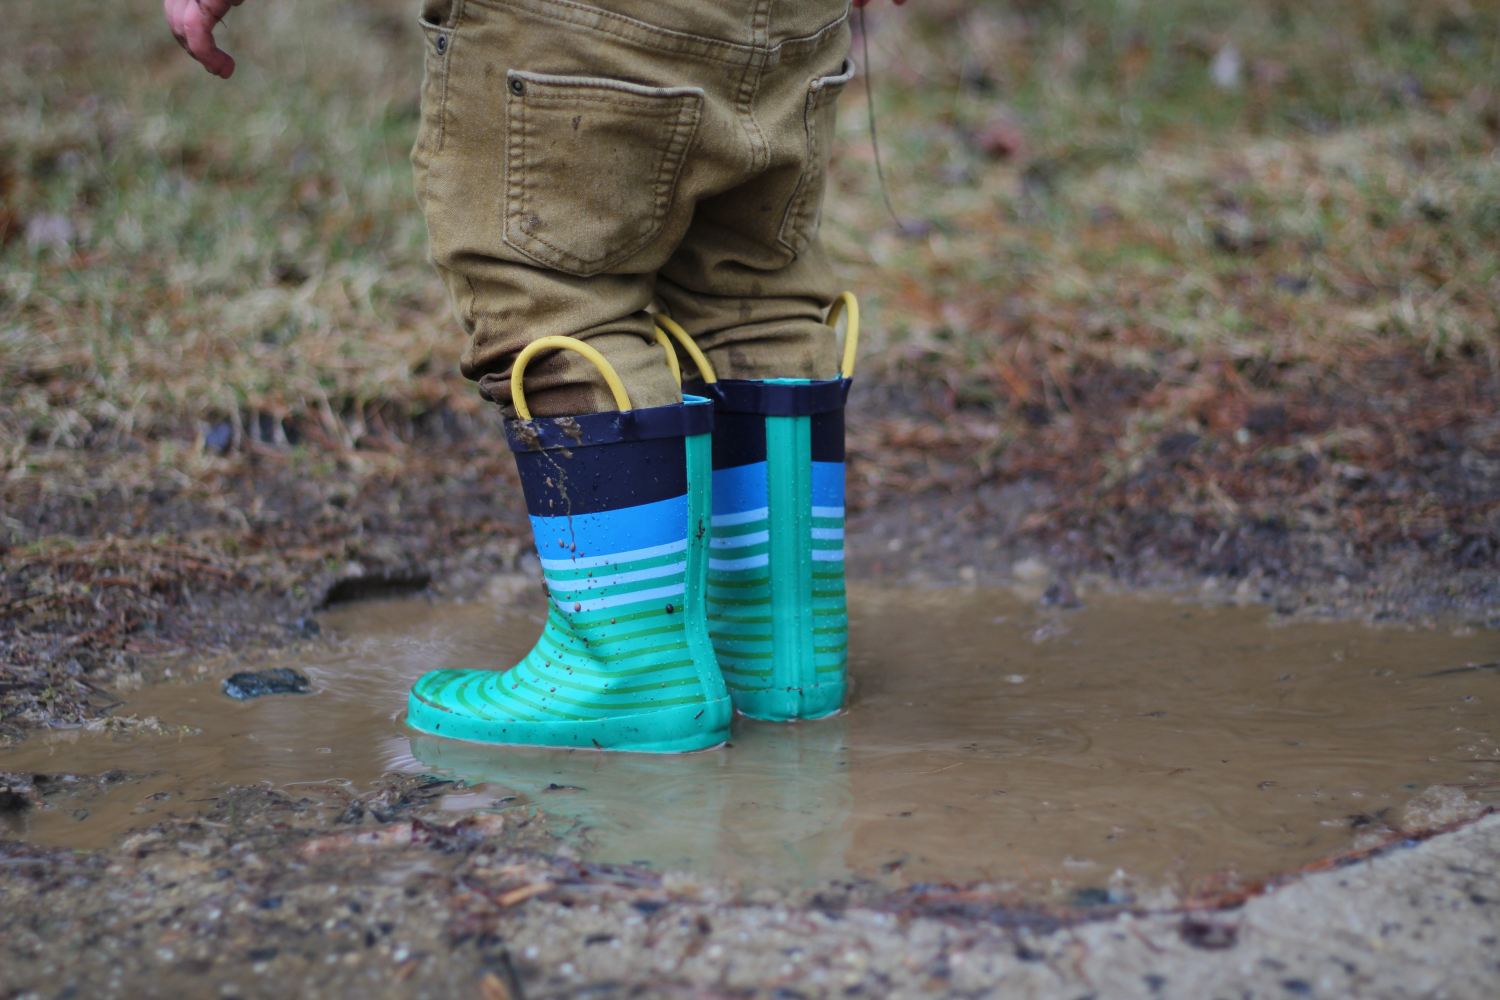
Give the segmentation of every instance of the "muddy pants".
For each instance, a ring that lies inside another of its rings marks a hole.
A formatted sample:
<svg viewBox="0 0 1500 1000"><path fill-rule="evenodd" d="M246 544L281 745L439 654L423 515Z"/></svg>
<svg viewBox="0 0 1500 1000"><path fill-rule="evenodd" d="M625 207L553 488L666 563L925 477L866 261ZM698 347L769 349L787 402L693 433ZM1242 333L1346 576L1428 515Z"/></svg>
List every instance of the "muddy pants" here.
<svg viewBox="0 0 1500 1000"><path fill-rule="evenodd" d="M690 332L723 378L836 377L838 365L833 337L821 317L838 290L817 236L837 97L851 77L847 0L424 0L421 24L427 40L421 123L412 159L433 255L470 342L460 365L487 398L509 406L511 362L526 343L556 333L585 339L617 367L637 408L678 402L681 395L653 333L652 306L658 304ZM614 408L610 395L587 361L569 351L549 354L526 369L527 400L536 415L566 415Z"/></svg>

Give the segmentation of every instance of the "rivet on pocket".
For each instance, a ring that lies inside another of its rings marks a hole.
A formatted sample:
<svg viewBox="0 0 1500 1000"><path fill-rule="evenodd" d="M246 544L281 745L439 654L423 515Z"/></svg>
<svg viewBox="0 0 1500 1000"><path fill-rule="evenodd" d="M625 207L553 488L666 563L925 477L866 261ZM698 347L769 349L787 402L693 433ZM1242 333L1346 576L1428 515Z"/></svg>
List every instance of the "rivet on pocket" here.
<svg viewBox="0 0 1500 1000"><path fill-rule="evenodd" d="M444 55L448 46L448 40L446 35L440 34L436 37L434 44L437 55Z"/></svg>
<svg viewBox="0 0 1500 1000"><path fill-rule="evenodd" d="M524 81L520 79L513 78L510 82L509 86L511 91L518 96L524 95L526 89Z"/></svg>

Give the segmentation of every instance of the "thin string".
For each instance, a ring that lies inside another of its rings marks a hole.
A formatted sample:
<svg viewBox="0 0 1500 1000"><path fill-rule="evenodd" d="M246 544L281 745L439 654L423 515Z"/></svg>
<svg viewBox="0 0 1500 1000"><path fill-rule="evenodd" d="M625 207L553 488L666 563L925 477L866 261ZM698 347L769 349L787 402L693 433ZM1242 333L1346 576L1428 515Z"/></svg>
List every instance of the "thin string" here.
<svg viewBox="0 0 1500 1000"><path fill-rule="evenodd" d="M904 234L912 231L898 213L891 198L885 177L877 126L872 84L872 73L864 6L856 9L860 32L868 124L879 189L885 206L896 227Z"/></svg>

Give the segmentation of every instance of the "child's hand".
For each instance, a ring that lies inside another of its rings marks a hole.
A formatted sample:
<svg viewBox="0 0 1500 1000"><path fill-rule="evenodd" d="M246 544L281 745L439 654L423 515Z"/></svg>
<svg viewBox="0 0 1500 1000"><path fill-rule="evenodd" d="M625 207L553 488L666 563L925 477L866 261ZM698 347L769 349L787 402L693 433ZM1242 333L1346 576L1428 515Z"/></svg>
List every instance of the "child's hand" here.
<svg viewBox="0 0 1500 1000"><path fill-rule="evenodd" d="M186 50L212 74L228 80L235 68L235 59L218 47L213 37L214 29L233 7L238 6L244 0L164 0L165 16L174 37Z"/></svg>

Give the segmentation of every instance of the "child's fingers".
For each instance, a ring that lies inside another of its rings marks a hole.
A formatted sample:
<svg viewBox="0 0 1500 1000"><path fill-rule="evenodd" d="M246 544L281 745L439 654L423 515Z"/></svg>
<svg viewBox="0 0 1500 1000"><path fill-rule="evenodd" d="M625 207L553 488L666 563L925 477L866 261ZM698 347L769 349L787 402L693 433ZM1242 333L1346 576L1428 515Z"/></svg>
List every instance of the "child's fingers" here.
<svg viewBox="0 0 1500 1000"><path fill-rule="evenodd" d="M227 79L232 74L234 67L234 60L215 43L210 22L205 18L193 16L191 11L183 24L181 38L189 53L212 74Z"/></svg>
<svg viewBox="0 0 1500 1000"><path fill-rule="evenodd" d="M210 73L226 79L233 74L235 61L215 43L213 36L214 27L230 9L238 4L239 0L163 0L166 17L172 33L178 42Z"/></svg>

